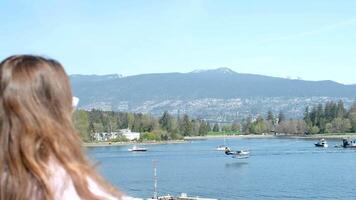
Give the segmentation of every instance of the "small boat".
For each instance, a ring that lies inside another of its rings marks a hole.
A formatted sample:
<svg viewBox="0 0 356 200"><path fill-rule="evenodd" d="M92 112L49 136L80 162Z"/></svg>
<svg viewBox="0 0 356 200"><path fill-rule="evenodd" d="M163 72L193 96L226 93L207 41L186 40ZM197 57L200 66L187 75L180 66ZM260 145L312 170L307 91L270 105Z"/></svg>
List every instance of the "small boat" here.
<svg viewBox="0 0 356 200"><path fill-rule="evenodd" d="M356 140L343 139L343 142L342 147L345 148L356 148Z"/></svg>
<svg viewBox="0 0 356 200"><path fill-rule="evenodd" d="M147 151L147 148L140 147L136 146L132 146L134 147L128 149L128 151L133 152L143 152Z"/></svg>
<svg viewBox="0 0 356 200"><path fill-rule="evenodd" d="M325 139L320 139L317 143L313 144L317 147L323 147L327 148L328 146L328 145Z"/></svg>
<svg viewBox="0 0 356 200"><path fill-rule="evenodd" d="M228 155L232 156L232 158L242 159L247 158L249 157L250 153L248 150L243 150L233 151L229 149L231 148L227 147L225 149L225 154Z"/></svg>

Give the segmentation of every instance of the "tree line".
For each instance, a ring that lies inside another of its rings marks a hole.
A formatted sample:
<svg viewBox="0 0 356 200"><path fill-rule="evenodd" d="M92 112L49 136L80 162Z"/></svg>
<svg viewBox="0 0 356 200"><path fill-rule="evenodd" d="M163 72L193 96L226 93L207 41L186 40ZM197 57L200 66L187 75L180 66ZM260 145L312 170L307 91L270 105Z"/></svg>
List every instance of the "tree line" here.
<svg viewBox="0 0 356 200"><path fill-rule="evenodd" d="M234 134L242 132L244 134L282 133L287 134L308 134L331 133L341 133L356 132L356 102L348 109L346 109L342 100L337 103L331 101L326 103L325 105L321 104L311 107L306 107L303 119L287 119L282 111L276 115L269 111L265 117L260 116L256 118L249 117L241 121L235 121L230 124L222 125L218 123L211 124L206 120L191 118L187 115L175 116L166 111L159 117L155 117L149 114L136 113L93 110L89 111L81 110L76 110L73 116L74 124L80 135L84 141L89 142L94 141L94 133L111 132L116 132L122 129L128 128L135 132L140 132L142 140L168 140L181 139L185 136L203 136L214 132L220 134L224 131L224 134L232 133Z"/></svg>
<svg viewBox="0 0 356 200"><path fill-rule="evenodd" d="M142 140L168 140L181 139L185 136L203 136L208 134L208 132L215 130L221 130L217 124L213 126L208 122L204 120L191 118L187 115L179 116L176 117L170 114L166 110L161 117L155 117L149 114L135 113L124 112L104 111L94 109L90 111L80 110L76 110L73 116L74 124L82 139L87 142L94 141L94 133L111 132L117 132L121 129L129 128L134 132L138 132L142 133Z"/></svg>
<svg viewBox="0 0 356 200"><path fill-rule="evenodd" d="M308 132L312 134L323 133L341 133L356 132L356 103L354 103L349 109L345 109L343 101L340 100L338 103L333 102L329 102L324 105L320 104L312 108L306 107L304 115L304 120L308 128Z"/></svg>
<svg viewBox="0 0 356 200"><path fill-rule="evenodd" d="M347 110L344 105L343 101L339 100L338 104L332 101L326 103L325 105L319 104L313 107L306 106L303 119L289 119L288 121L282 111L276 117L270 110L265 118L260 116L255 119L251 117L246 118L242 123L242 132L246 134L259 134L271 132L289 134L311 134L334 133L345 133L356 132L356 102Z"/></svg>
<svg viewBox="0 0 356 200"><path fill-rule="evenodd" d="M272 111L268 111L268 115L264 118L260 116L255 119L251 117L246 118L242 123L242 132L245 134L258 134L269 133L273 132L273 133L296 134L304 134L307 130L307 126L304 120L296 119L291 119L287 120L283 112L281 112L277 115L273 115Z"/></svg>

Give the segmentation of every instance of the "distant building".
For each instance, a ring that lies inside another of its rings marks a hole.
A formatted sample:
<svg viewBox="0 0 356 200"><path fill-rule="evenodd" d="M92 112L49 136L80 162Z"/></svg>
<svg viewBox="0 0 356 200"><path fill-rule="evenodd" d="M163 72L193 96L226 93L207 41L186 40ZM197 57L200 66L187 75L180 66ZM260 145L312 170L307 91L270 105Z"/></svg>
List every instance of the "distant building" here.
<svg viewBox="0 0 356 200"><path fill-rule="evenodd" d="M140 133L136 132L131 132L131 130L129 129L122 129L119 131L121 135L125 137L127 139L131 141L134 140L139 140L140 138Z"/></svg>
<svg viewBox="0 0 356 200"><path fill-rule="evenodd" d="M103 132L101 133L95 133L94 136L93 136L96 141L108 141L113 139L117 139L115 138L119 137L120 133L118 132L113 132L109 133L107 132Z"/></svg>
<svg viewBox="0 0 356 200"><path fill-rule="evenodd" d="M120 135L120 133L118 132L113 132L109 133L109 137L110 141L111 139L115 139L119 137Z"/></svg>
<svg viewBox="0 0 356 200"><path fill-rule="evenodd" d="M126 138L127 139L131 141L134 140L139 140L140 138L140 133L136 132L131 132L131 130L129 129L122 129L118 131L120 132L113 132L109 133L107 132L98 133L94 133L94 135L93 136L95 141L99 141L100 142L113 140L121 136Z"/></svg>
<svg viewBox="0 0 356 200"><path fill-rule="evenodd" d="M102 132L104 133L94 133L94 135L93 136L95 141L107 141L107 134L109 133L105 132Z"/></svg>

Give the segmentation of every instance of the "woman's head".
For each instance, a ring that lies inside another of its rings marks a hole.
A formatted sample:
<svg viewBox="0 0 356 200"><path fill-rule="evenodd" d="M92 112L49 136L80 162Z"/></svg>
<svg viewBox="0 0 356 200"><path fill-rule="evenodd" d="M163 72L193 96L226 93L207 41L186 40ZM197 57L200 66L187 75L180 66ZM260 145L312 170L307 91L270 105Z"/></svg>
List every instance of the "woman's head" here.
<svg viewBox="0 0 356 200"><path fill-rule="evenodd" d="M72 96L68 78L62 66L57 61L35 56L23 55L25 56L12 56L2 62L0 71L1 99L5 105L4 110L10 113L23 112L29 112L29 114L39 113L34 111L38 111L37 109L55 117L63 117L66 115L70 114L72 102Z"/></svg>
<svg viewBox="0 0 356 200"><path fill-rule="evenodd" d="M52 199L51 192L48 164L50 160L54 160L66 170L72 179L78 194L85 199L95 199L95 196L88 189L87 177L91 177L103 187L107 186L90 166L81 148L80 138L73 128L72 119L72 94L68 77L60 63L54 60L32 55L11 56L0 63L0 185L0 199L28 199L28 197L37 197L37 199Z"/></svg>
<svg viewBox="0 0 356 200"><path fill-rule="evenodd" d="M50 128L49 125L71 125L72 96L68 78L62 66L56 61L36 56L25 55L23 56L13 56L3 61L0 65L0 108L3 113L2 118L3 123L8 132L2 133L2 137L9 133L14 129L22 129L19 135L10 135L17 140L23 137L30 136L28 133L34 131L31 136L38 137L42 139L47 138L46 134L50 136L51 132L44 132L44 130ZM45 122L49 122L47 125Z"/></svg>

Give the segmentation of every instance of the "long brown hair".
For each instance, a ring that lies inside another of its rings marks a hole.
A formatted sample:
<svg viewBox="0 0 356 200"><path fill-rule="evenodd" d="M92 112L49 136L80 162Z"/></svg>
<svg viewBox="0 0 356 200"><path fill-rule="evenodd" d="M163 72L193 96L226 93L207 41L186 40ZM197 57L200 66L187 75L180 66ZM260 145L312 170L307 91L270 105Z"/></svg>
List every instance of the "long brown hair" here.
<svg viewBox="0 0 356 200"><path fill-rule="evenodd" d="M107 183L101 177L91 165L82 149L82 143L72 124L72 94L68 77L60 63L54 60L32 55L19 55L9 57L0 63L0 200L54 199L54 193L51 187L49 163L53 160L64 169L71 179L78 195L83 199L92 200L103 199L89 190L88 178L92 179L104 192L121 200L121 194Z"/></svg>

